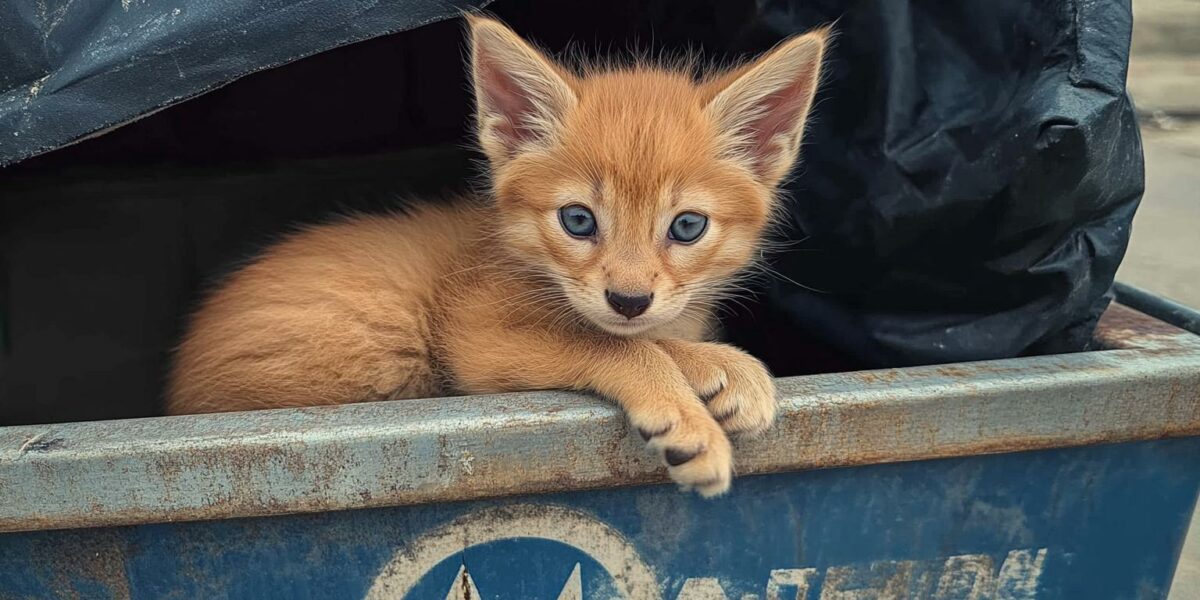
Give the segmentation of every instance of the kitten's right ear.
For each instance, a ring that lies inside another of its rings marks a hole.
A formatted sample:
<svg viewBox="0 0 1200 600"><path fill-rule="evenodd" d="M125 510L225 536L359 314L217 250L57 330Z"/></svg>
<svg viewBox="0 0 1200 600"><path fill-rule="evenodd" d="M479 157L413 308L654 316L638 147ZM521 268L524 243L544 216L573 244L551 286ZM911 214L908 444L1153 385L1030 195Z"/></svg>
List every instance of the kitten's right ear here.
<svg viewBox="0 0 1200 600"><path fill-rule="evenodd" d="M467 16L471 33L472 72L476 98L478 137L482 149L495 167L502 165L520 152L545 146L558 131L564 114L575 104L576 97L568 80L571 76L558 68L546 57L499 21L479 16Z"/></svg>
<svg viewBox="0 0 1200 600"><path fill-rule="evenodd" d="M788 39L753 62L708 82L702 89L711 96L705 109L723 133L724 155L743 164L765 184L773 188L787 175L798 155L807 118L819 80L824 53L829 42L830 32L829 28L820 28L806 34Z"/></svg>

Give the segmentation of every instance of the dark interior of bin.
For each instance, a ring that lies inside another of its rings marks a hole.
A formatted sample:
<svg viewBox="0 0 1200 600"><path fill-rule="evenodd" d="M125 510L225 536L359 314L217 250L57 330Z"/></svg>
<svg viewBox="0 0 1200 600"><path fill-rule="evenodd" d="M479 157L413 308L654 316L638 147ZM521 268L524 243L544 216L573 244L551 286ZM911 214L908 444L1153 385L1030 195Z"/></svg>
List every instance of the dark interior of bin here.
<svg viewBox="0 0 1200 600"><path fill-rule="evenodd" d="M333 50L248 77L100 136L0 170L0 217L3 351L0 355L0 424L90 420L158 415L169 354L191 308L214 279L296 224L317 221L339 212L387 210L405 202L405 197L453 193L478 180L478 157L469 147L470 97L463 64L464 39L461 21L451 20ZM651 11L636 1L559 2L512 0L489 7L517 30L556 52L572 45L592 55L631 48L698 49L713 57L730 57L763 50L774 40L744 25L739 6L752 12L752 3L656 3ZM800 332L782 331L764 308L748 300L732 307L725 321L731 337L766 358L778 375L846 369L854 365L827 349L808 343Z"/></svg>

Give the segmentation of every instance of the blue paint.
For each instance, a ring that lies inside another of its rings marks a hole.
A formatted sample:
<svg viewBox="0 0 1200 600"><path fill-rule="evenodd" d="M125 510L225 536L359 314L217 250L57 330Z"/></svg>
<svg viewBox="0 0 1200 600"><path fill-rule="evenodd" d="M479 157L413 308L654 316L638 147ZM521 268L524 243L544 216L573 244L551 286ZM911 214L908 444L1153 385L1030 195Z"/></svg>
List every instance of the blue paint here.
<svg viewBox="0 0 1200 600"><path fill-rule="evenodd" d="M462 555L448 558L424 575L408 597L444 599L461 566L466 565L475 583L488 600L556 600L576 564L580 565L582 588L585 598L601 600L618 597L612 576L590 556L564 543L536 538L520 538L486 543L471 547Z"/></svg>
<svg viewBox="0 0 1200 600"><path fill-rule="evenodd" d="M903 568L911 571L908 594L931 597L948 556L988 555L994 575L1011 550L1046 549L1037 599L1165 597L1200 484L1200 438L1181 439L740 478L729 496L711 502L661 486L476 502L200 523L163 524L110 529L0 535L0 597L55 597L54 590L74 589L84 598L105 598L104 580L90 579L86 567L47 560L59 550L104 533L114 553L121 554L133 598L363 598L377 575L399 550L455 519L483 508L514 503L554 504L584 512L618 530L656 574L665 599L674 600L689 578L716 577L730 600L763 592L773 569L815 568L808 599L817 599L821 585L832 585L830 568L849 567L845 586L877 586ZM479 544L446 559L426 573L408 598L443 598L464 561L483 598L556 599L575 564L580 564L585 598L612 596L612 579L593 558L565 543L526 537ZM879 561L918 561L904 566Z"/></svg>

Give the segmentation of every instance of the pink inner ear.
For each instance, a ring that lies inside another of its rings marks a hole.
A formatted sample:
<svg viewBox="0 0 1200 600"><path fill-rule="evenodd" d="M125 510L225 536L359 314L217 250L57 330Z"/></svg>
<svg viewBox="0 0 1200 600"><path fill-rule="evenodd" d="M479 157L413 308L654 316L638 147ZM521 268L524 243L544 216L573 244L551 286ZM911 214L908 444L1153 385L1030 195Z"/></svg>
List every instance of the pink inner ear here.
<svg viewBox="0 0 1200 600"><path fill-rule="evenodd" d="M528 126L530 116L534 111L534 104L527 90L521 87L514 77L485 58L480 57L476 70L479 88L483 96L480 101L485 113L501 117L503 122L494 124L494 131L503 138L511 151L519 145L536 137L536 132Z"/></svg>
<svg viewBox="0 0 1200 600"><path fill-rule="evenodd" d="M759 117L748 124L752 129L753 152L760 163L771 158L771 154L778 149L771 147L771 142L777 135L796 130L803 124L799 121L803 118L810 94L811 78L802 75L787 86L763 98L760 103L762 110Z"/></svg>

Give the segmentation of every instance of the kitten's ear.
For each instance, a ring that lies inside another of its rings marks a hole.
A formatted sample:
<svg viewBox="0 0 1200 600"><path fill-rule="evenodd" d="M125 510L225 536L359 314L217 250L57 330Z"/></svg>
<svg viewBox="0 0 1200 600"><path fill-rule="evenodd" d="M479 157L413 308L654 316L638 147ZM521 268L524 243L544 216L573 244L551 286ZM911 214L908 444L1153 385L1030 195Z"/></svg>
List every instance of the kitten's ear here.
<svg viewBox="0 0 1200 600"><path fill-rule="evenodd" d="M708 82L705 90L711 97L706 107L707 112L717 125L723 137L723 152L728 158L742 163L768 186L778 185L791 169L798 155L806 120L819 81L823 55L829 38L829 29L819 29L786 41L753 62Z"/></svg>
<svg viewBox="0 0 1200 600"><path fill-rule="evenodd" d="M494 166L502 165L519 152L545 145L557 132L563 116L577 100L569 82L570 75L500 22L486 17L468 16L471 35L472 72L476 97L478 134L481 147Z"/></svg>

